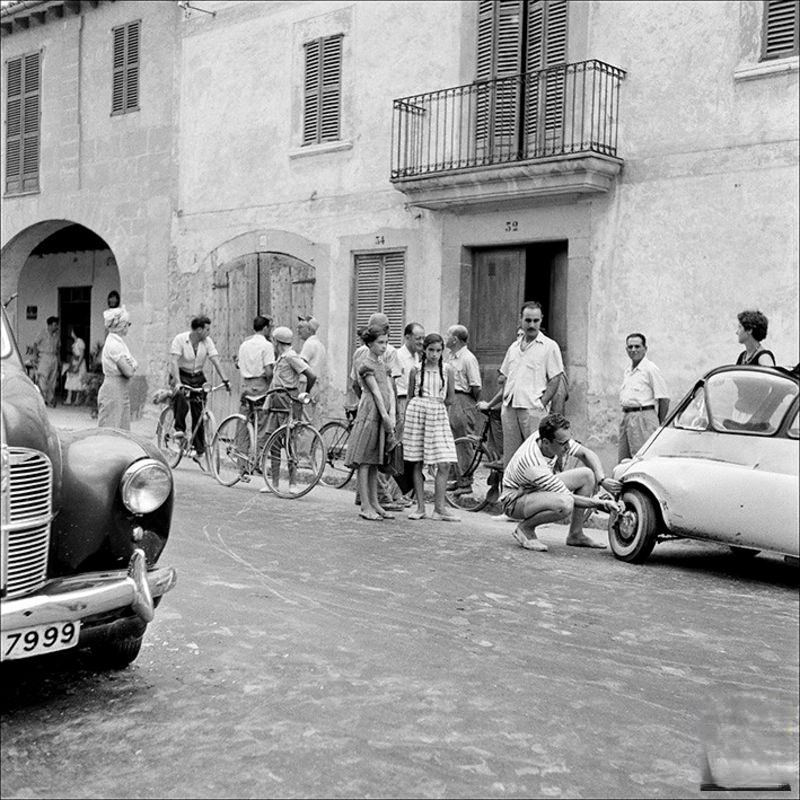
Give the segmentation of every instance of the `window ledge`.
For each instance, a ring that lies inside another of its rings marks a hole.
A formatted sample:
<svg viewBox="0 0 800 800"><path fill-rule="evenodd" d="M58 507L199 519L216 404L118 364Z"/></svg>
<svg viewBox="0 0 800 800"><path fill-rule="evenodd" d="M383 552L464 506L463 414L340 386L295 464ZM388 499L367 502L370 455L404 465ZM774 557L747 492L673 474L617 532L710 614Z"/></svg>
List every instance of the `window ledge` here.
<svg viewBox="0 0 800 800"><path fill-rule="evenodd" d="M735 69L733 77L735 81L743 81L756 79L776 74L796 72L800 67L800 57L796 56L789 57L762 62L755 64L742 64Z"/></svg>
<svg viewBox="0 0 800 800"><path fill-rule="evenodd" d="M289 151L289 158L293 159L325 153L341 151L352 149L353 145L352 141L339 141L335 142L328 142L320 144L303 146Z"/></svg>
<svg viewBox="0 0 800 800"><path fill-rule="evenodd" d="M38 188L36 189L32 189L21 191L11 192L7 192L2 196L6 199L10 199L27 196L40 194L42 189Z"/></svg>

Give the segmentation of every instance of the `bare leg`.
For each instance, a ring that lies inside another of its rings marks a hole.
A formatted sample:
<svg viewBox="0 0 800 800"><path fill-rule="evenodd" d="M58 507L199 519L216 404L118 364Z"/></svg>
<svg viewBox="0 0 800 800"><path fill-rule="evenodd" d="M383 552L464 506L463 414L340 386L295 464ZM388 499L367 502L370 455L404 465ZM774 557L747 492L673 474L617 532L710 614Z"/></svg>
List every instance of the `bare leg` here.
<svg viewBox="0 0 800 800"><path fill-rule="evenodd" d="M417 503L417 510L408 515L410 519L420 519L426 516L425 504L423 466L422 462L413 462L413 477L414 491Z"/></svg>
<svg viewBox="0 0 800 800"><path fill-rule="evenodd" d="M373 494L377 495L377 478L374 466L367 464L360 464L358 467L358 478L359 492L361 500L361 511L360 515L368 519L380 519L381 517L372 505L372 500ZM375 483L374 491L370 484L373 479Z"/></svg>
<svg viewBox="0 0 800 800"><path fill-rule="evenodd" d="M445 504L445 500L446 486L449 475L450 464L446 463L441 463L437 465L437 471L435 477L434 506L434 511L433 518L445 521L459 521L460 518L448 510Z"/></svg>
<svg viewBox="0 0 800 800"><path fill-rule="evenodd" d="M533 492L523 496L514 505L511 516L521 521L517 527L528 539L537 539L536 532L536 526L544 524L562 521L573 512L573 503L572 496L562 492Z"/></svg>
<svg viewBox="0 0 800 800"><path fill-rule="evenodd" d="M592 497L596 487L594 473L587 466L561 472L557 475L573 493L582 497ZM586 508L575 505L573 510L569 529L566 540L566 544L574 546L590 547L600 549L606 546L594 541L583 532L583 525Z"/></svg>

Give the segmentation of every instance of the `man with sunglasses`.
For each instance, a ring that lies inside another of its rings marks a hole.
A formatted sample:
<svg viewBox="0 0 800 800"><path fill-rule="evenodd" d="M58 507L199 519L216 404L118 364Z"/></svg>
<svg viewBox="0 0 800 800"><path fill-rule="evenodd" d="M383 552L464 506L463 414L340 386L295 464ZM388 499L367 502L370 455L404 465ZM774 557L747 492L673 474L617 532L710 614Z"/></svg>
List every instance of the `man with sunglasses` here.
<svg viewBox="0 0 800 800"><path fill-rule="evenodd" d="M612 513L620 511L622 506L612 499L600 499L592 497L599 486L614 494L622 488L618 481L605 477L600 459L594 452L572 439L569 432L570 422L560 414L550 414L542 419L536 432L527 438L513 455L504 473L501 494L499 500L507 517L521 521L511 534L520 546L527 550L546 551L548 547L536 536L536 526L547 523L571 521L565 544L571 546L603 549L605 545L593 540L583 532L584 513L587 508L596 508ZM572 456L582 462L584 466L555 473L557 459Z"/></svg>

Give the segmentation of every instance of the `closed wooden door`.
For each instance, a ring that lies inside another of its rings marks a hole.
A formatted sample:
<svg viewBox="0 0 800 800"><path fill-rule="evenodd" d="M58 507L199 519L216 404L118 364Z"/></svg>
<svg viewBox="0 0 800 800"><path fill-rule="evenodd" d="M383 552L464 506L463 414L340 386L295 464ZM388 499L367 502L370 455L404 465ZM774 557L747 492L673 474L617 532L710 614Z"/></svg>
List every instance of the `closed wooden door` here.
<svg viewBox="0 0 800 800"><path fill-rule="evenodd" d="M473 267L470 345L480 364L483 387L482 398L488 400L498 391L497 373L509 345L515 340L518 327L520 305L524 300L526 258L524 248L504 248L476 251L474 255Z"/></svg>

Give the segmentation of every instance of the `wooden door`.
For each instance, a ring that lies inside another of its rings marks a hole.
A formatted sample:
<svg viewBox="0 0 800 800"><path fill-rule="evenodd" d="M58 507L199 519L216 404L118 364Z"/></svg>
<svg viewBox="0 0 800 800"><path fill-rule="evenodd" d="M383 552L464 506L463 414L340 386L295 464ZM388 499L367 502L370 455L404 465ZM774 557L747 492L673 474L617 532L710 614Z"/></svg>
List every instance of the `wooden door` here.
<svg viewBox="0 0 800 800"><path fill-rule="evenodd" d="M314 315L314 297L315 271L314 267L294 257L279 253L260 253L258 266L259 284L258 288L261 312L271 318L274 326L286 326L296 330L298 316ZM299 348L302 343L298 337L295 341L295 349Z"/></svg>
<svg viewBox="0 0 800 800"><path fill-rule="evenodd" d="M482 399L490 400L498 389L497 374L508 346L515 340L519 319L519 309L524 299L526 257L524 248L504 248L475 251L473 265L471 323L470 330L470 347L478 359L483 383Z"/></svg>

